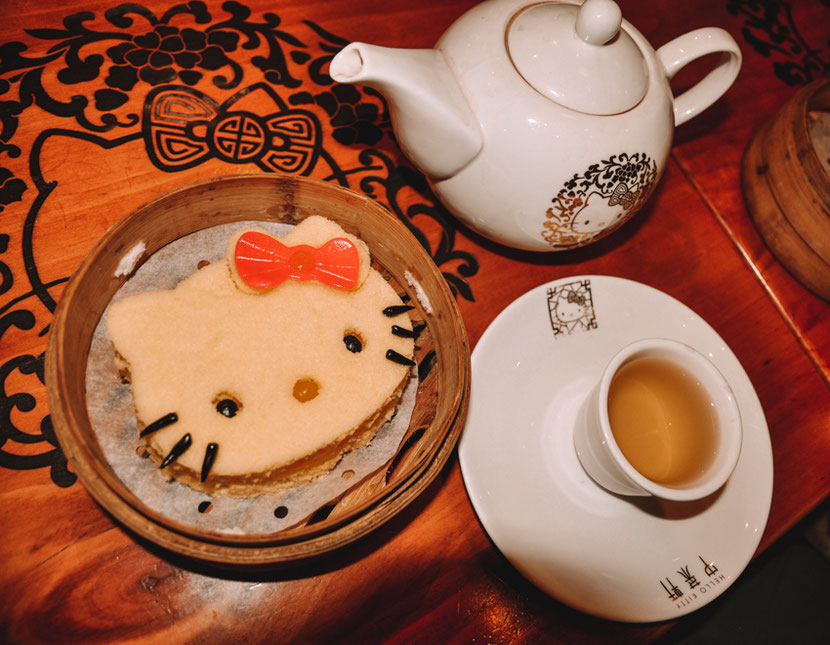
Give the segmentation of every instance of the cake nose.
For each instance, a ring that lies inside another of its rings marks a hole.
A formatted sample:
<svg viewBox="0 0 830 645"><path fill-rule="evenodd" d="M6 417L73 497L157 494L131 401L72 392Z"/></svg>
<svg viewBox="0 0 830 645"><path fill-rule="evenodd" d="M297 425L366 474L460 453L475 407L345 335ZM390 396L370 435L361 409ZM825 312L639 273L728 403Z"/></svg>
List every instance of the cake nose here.
<svg viewBox="0 0 830 645"><path fill-rule="evenodd" d="M318 396L320 389L319 385L313 378L307 377L303 377L296 381L293 387L293 395L295 399L302 403L308 402Z"/></svg>

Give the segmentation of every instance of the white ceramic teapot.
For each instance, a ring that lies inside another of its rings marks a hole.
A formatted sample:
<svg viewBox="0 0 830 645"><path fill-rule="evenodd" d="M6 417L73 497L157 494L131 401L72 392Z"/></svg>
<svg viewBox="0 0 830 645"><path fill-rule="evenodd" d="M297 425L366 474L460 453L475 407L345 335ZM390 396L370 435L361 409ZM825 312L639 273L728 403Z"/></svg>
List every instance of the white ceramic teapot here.
<svg viewBox="0 0 830 645"><path fill-rule="evenodd" d="M488 0L465 13L444 34L433 49L407 50L352 43L336 55L329 66L334 81L372 86L388 99L397 140L405 153L428 176L439 199L464 222L491 239L513 247L539 251L560 250L585 245L621 225L645 202L665 167L675 127L706 109L728 89L739 71L742 56L730 34L719 28L697 29L654 50L638 30L622 19L619 7L611 0L586 0L581 6L564 1ZM724 54L712 71L694 86L675 98L668 83L678 70L693 60L716 51Z"/></svg>

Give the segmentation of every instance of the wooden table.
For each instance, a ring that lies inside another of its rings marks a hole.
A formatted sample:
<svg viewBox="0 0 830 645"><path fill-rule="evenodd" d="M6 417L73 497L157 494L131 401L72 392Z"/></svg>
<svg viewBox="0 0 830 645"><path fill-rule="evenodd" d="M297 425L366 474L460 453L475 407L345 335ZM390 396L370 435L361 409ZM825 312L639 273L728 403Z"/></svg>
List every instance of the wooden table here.
<svg viewBox="0 0 830 645"><path fill-rule="evenodd" d="M197 141L184 151L148 138L149 104L159 93L183 87L216 115L243 109L264 116L297 109L312 113L323 138L313 163L297 171L365 191L412 225L455 291L473 345L504 306L532 287L573 274L607 274L637 280L672 295L696 311L726 340L743 365L757 391L768 421L774 456L774 496L760 550L770 545L826 496L830 488L830 306L797 283L765 247L746 212L739 181L739 163L750 137L803 83L830 72L825 45L830 14L827 2L793 1L620 2L624 15L657 46L697 26L719 25L732 33L744 52L743 70L733 88L705 114L678 129L666 173L646 208L614 235L580 250L537 257L499 247L462 228L441 206L395 144L385 104L373 93L333 85L326 72L331 55L352 39L399 47L431 47L444 28L474 3L468 0L359 0L165 3L159 0L119 6L94 0L45 3L5 0L0 7L0 448L0 624L5 642L261 641L266 642L639 642L653 638L667 626L615 624L576 613L533 588L497 552L476 520L455 458L417 500L375 533L323 561L276 572L244 575L211 571L172 556L128 532L93 502L63 457L51 425L43 380L44 352L55 305L69 276L108 226L154 195L200 178L252 171L291 172L277 162L250 163ZM171 55L158 51L163 36L178 42Z"/></svg>

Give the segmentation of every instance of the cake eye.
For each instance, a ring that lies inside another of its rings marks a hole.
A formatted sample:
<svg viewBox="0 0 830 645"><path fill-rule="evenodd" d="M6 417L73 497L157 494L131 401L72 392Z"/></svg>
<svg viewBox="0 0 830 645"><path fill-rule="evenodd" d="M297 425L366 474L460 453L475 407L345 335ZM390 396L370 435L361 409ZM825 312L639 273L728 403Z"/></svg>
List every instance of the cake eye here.
<svg viewBox="0 0 830 645"><path fill-rule="evenodd" d="M228 418L234 417L242 408L241 402L235 397L223 391L214 398L213 403L217 412Z"/></svg>
<svg viewBox="0 0 830 645"><path fill-rule="evenodd" d="M237 413L239 408L237 404L231 399L223 399L217 403L216 408L219 413L226 417L230 418L234 417Z"/></svg>
<svg viewBox="0 0 830 645"><path fill-rule="evenodd" d="M362 351L364 343L362 336L357 332L353 330L348 330L343 337L343 342L348 350L353 353L358 353Z"/></svg>

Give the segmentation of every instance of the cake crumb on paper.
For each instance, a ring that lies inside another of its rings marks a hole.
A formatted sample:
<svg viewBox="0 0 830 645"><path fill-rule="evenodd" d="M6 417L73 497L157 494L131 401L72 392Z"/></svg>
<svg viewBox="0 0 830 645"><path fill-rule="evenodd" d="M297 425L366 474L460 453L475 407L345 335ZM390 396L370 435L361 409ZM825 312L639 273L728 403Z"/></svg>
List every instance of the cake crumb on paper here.
<svg viewBox="0 0 830 645"><path fill-rule="evenodd" d="M423 288L420 284L409 271L405 271L404 276L409 286L415 290L416 297L422 308L426 314L431 315L433 311L430 300Z"/></svg>
<svg viewBox="0 0 830 645"><path fill-rule="evenodd" d="M122 257L114 273L115 277L129 276L133 271L138 261L146 250L146 246L143 241L139 241Z"/></svg>

